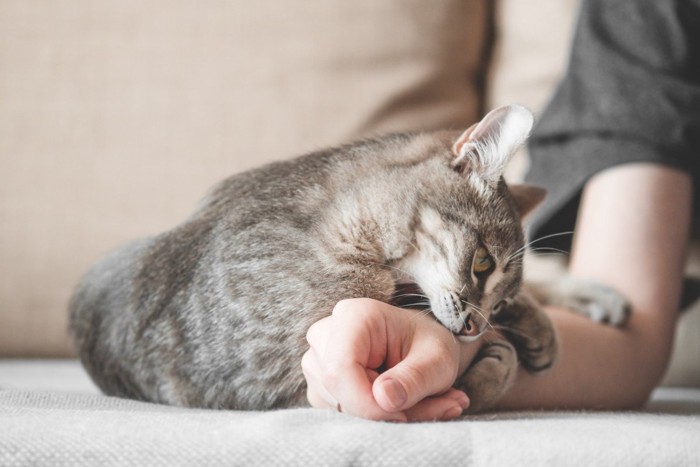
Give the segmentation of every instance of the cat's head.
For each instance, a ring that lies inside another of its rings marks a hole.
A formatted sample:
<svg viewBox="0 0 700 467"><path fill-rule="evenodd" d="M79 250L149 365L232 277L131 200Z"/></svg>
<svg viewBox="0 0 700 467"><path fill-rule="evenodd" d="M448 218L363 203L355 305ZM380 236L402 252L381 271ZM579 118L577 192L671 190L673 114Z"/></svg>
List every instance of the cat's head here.
<svg viewBox="0 0 700 467"><path fill-rule="evenodd" d="M522 106L510 105L493 111L454 140L442 159L442 177L438 183L433 183L416 206L411 251L398 262L398 267L407 273L429 299L431 311L444 326L465 340L474 339L485 330L492 315L518 291L522 278L522 255L524 247L522 219L541 202L545 193L543 189L522 185L506 186L502 176L506 166L512 156L525 141L533 124L532 114Z"/></svg>

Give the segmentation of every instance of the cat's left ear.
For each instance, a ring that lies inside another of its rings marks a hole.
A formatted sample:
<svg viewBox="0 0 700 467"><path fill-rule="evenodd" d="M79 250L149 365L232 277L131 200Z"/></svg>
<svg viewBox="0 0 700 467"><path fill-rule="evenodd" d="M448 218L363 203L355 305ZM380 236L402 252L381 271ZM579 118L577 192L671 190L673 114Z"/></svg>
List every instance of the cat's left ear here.
<svg viewBox="0 0 700 467"><path fill-rule="evenodd" d="M452 162L453 168L461 173L473 172L485 180L492 186L496 186L510 160L519 147L525 142L533 125L534 119L532 113L524 107L517 105L509 105L492 110L482 120L465 131L455 142L452 149L455 157Z"/></svg>
<svg viewBox="0 0 700 467"><path fill-rule="evenodd" d="M530 185L520 184L513 184L507 186L515 203L521 219L525 219L537 206L539 206L546 196L546 190L542 188Z"/></svg>

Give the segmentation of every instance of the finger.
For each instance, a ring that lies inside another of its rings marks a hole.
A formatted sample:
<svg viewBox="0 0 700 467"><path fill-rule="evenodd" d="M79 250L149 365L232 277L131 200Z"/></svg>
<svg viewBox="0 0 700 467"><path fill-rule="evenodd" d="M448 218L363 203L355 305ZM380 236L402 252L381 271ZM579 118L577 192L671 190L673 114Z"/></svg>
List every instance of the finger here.
<svg viewBox="0 0 700 467"><path fill-rule="evenodd" d="M307 340L310 345L310 349L304 355L302 359L302 368L307 384L307 399L312 407L321 408L338 408L338 402L326 389L321 383L322 377L322 371L319 362L318 354L320 349L325 349L325 344L330 330L331 322L329 317L318 321L311 326L307 332ZM368 381L371 383L380 375L377 371L372 369L365 369Z"/></svg>
<svg viewBox="0 0 700 467"><path fill-rule="evenodd" d="M318 390L310 385L306 387L307 389L306 397L311 407L322 409L329 409L335 407L319 394Z"/></svg>
<svg viewBox="0 0 700 467"><path fill-rule="evenodd" d="M319 351L322 351L325 347L328 337L331 325L331 317L326 317L312 324L307 331L306 336L306 340L310 347L315 348Z"/></svg>
<svg viewBox="0 0 700 467"><path fill-rule="evenodd" d="M333 399L323 387L320 383L320 378L321 372L315 355L312 348L303 355L301 363L302 369L307 386L307 400L312 407L323 408L332 406Z"/></svg>
<svg viewBox="0 0 700 467"><path fill-rule="evenodd" d="M320 382L320 369L318 365L318 361L312 349L311 349L304 354L302 361L302 368L307 384L307 400L312 407L319 408L329 408L338 409L338 401L335 400ZM370 369L366 369L366 374L370 384L379 376L378 372Z"/></svg>
<svg viewBox="0 0 700 467"><path fill-rule="evenodd" d="M382 409L389 412L403 410L413 406L427 397L447 391L456 379L459 368L459 344L455 343L451 334L443 328L426 329L421 325L413 339L411 346L403 360L399 362L380 376L373 385L373 392L375 399Z"/></svg>
<svg viewBox="0 0 700 467"><path fill-rule="evenodd" d="M444 393L437 396L449 399L455 401L464 411L468 408L470 404L470 400L468 396L464 391L453 388L450 388Z"/></svg>
<svg viewBox="0 0 700 467"><path fill-rule="evenodd" d="M381 420L406 421L406 416L401 411L384 411L375 401L370 380L375 374L368 374L367 369L378 368L385 359L387 351L386 327L383 308L388 305L370 299L355 299L339 302L334 309L325 350L321 359L323 374L322 384L326 389L342 406L344 412L365 418Z"/></svg>
<svg viewBox="0 0 700 467"><path fill-rule="evenodd" d="M379 377L379 373L375 370L371 369L365 369L369 382L372 383Z"/></svg>
<svg viewBox="0 0 700 467"><path fill-rule="evenodd" d="M419 402L414 406L406 410L406 415L410 421L420 421L449 420L460 417L469 404L468 400L463 392L453 389L449 389L446 393L436 396L429 397Z"/></svg>
<svg viewBox="0 0 700 467"><path fill-rule="evenodd" d="M310 346L309 350L302 356L301 366L307 386L306 396L309 403L312 407L319 408L330 408L338 404L325 388L321 382L322 378L322 370L319 363L318 350L325 348L325 339L327 336L328 318L325 318L311 325L307 331L306 338Z"/></svg>

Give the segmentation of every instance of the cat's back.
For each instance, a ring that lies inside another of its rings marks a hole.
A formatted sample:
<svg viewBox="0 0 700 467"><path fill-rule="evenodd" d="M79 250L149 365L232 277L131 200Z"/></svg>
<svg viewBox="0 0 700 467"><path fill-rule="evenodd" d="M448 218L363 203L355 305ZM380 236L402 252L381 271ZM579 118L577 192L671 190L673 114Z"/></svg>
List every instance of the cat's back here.
<svg viewBox="0 0 700 467"><path fill-rule="evenodd" d="M258 216L268 213L276 218L286 213L295 215L318 211L319 207L326 206L340 192L345 191L359 180L429 157L424 149L425 142L432 139L426 135L407 133L397 133L391 135L363 140L354 143L310 153L293 159L275 162L231 176L218 184L201 203L198 213L205 211L216 216L237 215L253 217L253 213Z"/></svg>
<svg viewBox="0 0 700 467"><path fill-rule="evenodd" d="M336 200L371 183L370 198L385 186L412 185L401 176L430 157L434 137L399 134L317 152L287 161L278 162L229 177L214 188L187 220L165 233L123 246L100 261L84 278L71 301L71 327L82 361L100 387L109 394L188 405L233 407L238 405L208 402L201 399L212 375L240 386L246 378L261 378L253 368L276 368L261 358L281 352L278 363L302 358L290 349L303 349L306 326L328 311L349 289L340 287L335 295L333 269L318 256L318 225L328 220ZM303 382L298 378L288 380L296 389L287 391L296 395ZM389 204L384 209L399 212ZM270 407L282 402L266 402ZM302 320L297 313L307 313ZM181 352L184 344L190 351Z"/></svg>
<svg viewBox="0 0 700 467"><path fill-rule="evenodd" d="M113 352L112 342L119 341L115 333L123 331L120 321L124 314L119 311L125 311L124 299L133 295L134 289L133 277L138 274L141 262L137 260L153 245L153 238L144 238L119 247L104 257L86 272L75 289L69 303L69 327L78 355L88 372L102 389L109 393L116 393L112 388L104 387L98 375L109 362L121 356L119 352Z"/></svg>
<svg viewBox="0 0 700 467"><path fill-rule="evenodd" d="M97 385L107 394L139 399L176 403L173 399L160 395L157 385L151 388L143 384L145 374L159 375L172 366L182 364L181 359L172 354L173 344L166 344L182 330L176 315L194 310L184 297L191 296L210 251L209 245L214 224L211 219L199 218L182 224L162 234L133 241L112 251L95 264L83 277L74 292L69 304L70 330L80 359Z"/></svg>

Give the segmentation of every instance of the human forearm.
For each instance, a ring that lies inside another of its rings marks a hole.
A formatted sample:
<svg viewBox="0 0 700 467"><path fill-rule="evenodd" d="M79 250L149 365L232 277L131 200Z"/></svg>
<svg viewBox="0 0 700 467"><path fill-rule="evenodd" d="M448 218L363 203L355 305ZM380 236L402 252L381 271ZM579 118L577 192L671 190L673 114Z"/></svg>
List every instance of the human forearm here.
<svg viewBox="0 0 700 467"><path fill-rule="evenodd" d="M672 337L672 323L655 323L656 314L637 311L624 329L616 328L593 322L568 310L552 308L548 310L560 336L561 358L557 365L545 375L533 376L521 370L513 387L502 401L500 407L506 409L542 408L547 409L624 409L641 405L662 376L668 360Z"/></svg>
<svg viewBox="0 0 700 467"><path fill-rule="evenodd" d="M688 176L680 171L650 164L631 164L607 170L592 179L585 190L579 216L570 269L572 275L608 285L627 297L632 307L632 315L626 326L619 329L592 322L567 310L549 309L561 339L561 361L547 374L536 377L521 373L515 386L503 403L504 407L624 408L642 404L661 377L668 361L675 326L688 231L692 185Z"/></svg>

